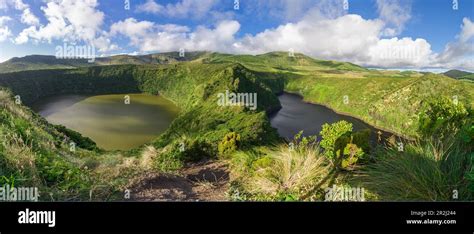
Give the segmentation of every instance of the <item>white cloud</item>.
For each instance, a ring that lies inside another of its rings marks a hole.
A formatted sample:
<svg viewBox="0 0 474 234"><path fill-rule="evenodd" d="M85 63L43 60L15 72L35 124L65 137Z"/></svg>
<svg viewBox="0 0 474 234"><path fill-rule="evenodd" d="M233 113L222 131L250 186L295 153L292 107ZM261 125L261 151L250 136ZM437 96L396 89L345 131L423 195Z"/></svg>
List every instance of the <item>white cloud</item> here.
<svg viewBox="0 0 474 234"><path fill-rule="evenodd" d="M378 0L376 1L379 18L384 21L387 25L383 33L386 36L395 36L399 34L403 31L404 27L407 22L411 17L411 6L409 2L397 0Z"/></svg>
<svg viewBox="0 0 474 234"><path fill-rule="evenodd" d="M7 10L11 7L12 7L17 10L19 10L21 11L26 9L29 8L29 5L24 3L22 0L0 0L0 9L3 10Z"/></svg>
<svg viewBox="0 0 474 234"><path fill-rule="evenodd" d="M14 10L22 11L22 14L20 19L22 23L29 25L39 25L39 20L32 12L29 5L24 3L22 0L0 0L0 9L5 10L12 8L16 9Z"/></svg>
<svg viewBox="0 0 474 234"><path fill-rule="evenodd" d="M0 16L0 26L2 26L8 21L12 20L10 17L6 16Z"/></svg>
<svg viewBox="0 0 474 234"><path fill-rule="evenodd" d="M17 36L13 41L14 43L19 45L22 44L27 43L29 41L29 37L28 35L35 33L35 26L30 26L30 27L25 29L17 35Z"/></svg>
<svg viewBox="0 0 474 234"><path fill-rule="evenodd" d="M0 42L2 42L6 40L11 36L12 36L12 33L8 26L5 25L6 22L12 20L10 17L6 16L0 16Z"/></svg>
<svg viewBox="0 0 474 234"><path fill-rule="evenodd" d="M458 40L448 43L442 53L437 56L437 66L445 66L453 68L465 68L470 70L474 70L474 63L473 59L474 49L474 41L473 43L474 35L474 23L468 18L464 18L461 27L461 33L457 36Z"/></svg>
<svg viewBox="0 0 474 234"><path fill-rule="evenodd" d="M430 65L435 56L431 50L431 45L426 40L418 38L414 40L411 38L403 38L399 39L396 37L389 39L382 39L377 42L377 44L369 48L369 54L370 60L366 63L368 64L381 67L425 67Z"/></svg>
<svg viewBox="0 0 474 234"><path fill-rule="evenodd" d="M50 41L53 39L60 39L64 37L71 41L80 40L92 40L100 30L100 26L103 24L104 13L95 9L98 4L96 0L81 0L77 1L69 0L62 0L64 1L49 2L46 7L41 7L48 21L47 25L39 27L35 34L31 35L34 38L38 40L45 40Z"/></svg>
<svg viewBox="0 0 474 234"><path fill-rule="evenodd" d="M25 8L23 12L21 18L21 22L28 25L39 25L39 19L31 12L30 8Z"/></svg>
<svg viewBox="0 0 474 234"><path fill-rule="evenodd" d="M111 26L110 32L113 36L119 33L131 37L142 37L146 36L149 32L156 25L152 22L148 21L142 21L138 22L135 18L131 18L126 19L126 20L115 23Z"/></svg>
<svg viewBox="0 0 474 234"><path fill-rule="evenodd" d="M165 5L158 4L153 0L148 0L147 2L141 5L137 6L137 12L144 12L162 15L169 17L185 18L187 17L196 18L200 18L204 16L210 12L211 8L217 4L219 0L182 0L174 4L169 3Z"/></svg>
<svg viewBox="0 0 474 234"><path fill-rule="evenodd" d="M26 4L22 2L24 1L20 0L13 0L13 2L15 9L20 10L24 10L28 8L29 6Z"/></svg>
<svg viewBox="0 0 474 234"><path fill-rule="evenodd" d="M4 10L8 8L7 1L8 0L0 0L0 10Z"/></svg>
<svg viewBox="0 0 474 234"><path fill-rule="evenodd" d="M97 0L56 0L49 2L41 8L48 23L37 27L30 27L23 30L15 40L15 43L20 44L28 42L29 39L39 42L47 42L51 43L54 40L62 40L65 42L84 42L98 47L99 51L107 51L116 47L116 45L104 43L108 41L104 36L105 32L101 30L104 19L104 13L96 8L99 6ZM31 23L35 23L34 19Z"/></svg>
<svg viewBox="0 0 474 234"><path fill-rule="evenodd" d="M466 42L473 38L474 34L474 23L468 18L463 18L463 25L461 26L460 41L462 42Z"/></svg>
<svg viewBox="0 0 474 234"><path fill-rule="evenodd" d="M279 51L287 51L290 49L310 55L315 57L331 59L350 59L364 60L367 55L366 52L369 46L376 43L378 39L378 35L382 27L383 23L378 20L366 20L357 15L346 15L335 19L314 20L309 17L305 17L305 19L296 23L290 23L280 26L275 29L266 30L254 36L250 35L246 36L243 40L237 43L238 52L243 53L252 53L252 54L278 50Z"/></svg>
<svg viewBox="0 0 474 234"><path fill-rule="evenodd" d="M188 50L205 50L222 51L230 48L235 41L234 35L240 28L240 24L236 21L230 21L226 20L219 23L212 29L200 26L192 33L188 27L171 24L160 25L147 21L138 21L132 18L127 19L116 23L111 26L110 35L113 36L120 34L130 38L130 44L140 49L141 52L152 51L175 51L181 48Z"/></svg>

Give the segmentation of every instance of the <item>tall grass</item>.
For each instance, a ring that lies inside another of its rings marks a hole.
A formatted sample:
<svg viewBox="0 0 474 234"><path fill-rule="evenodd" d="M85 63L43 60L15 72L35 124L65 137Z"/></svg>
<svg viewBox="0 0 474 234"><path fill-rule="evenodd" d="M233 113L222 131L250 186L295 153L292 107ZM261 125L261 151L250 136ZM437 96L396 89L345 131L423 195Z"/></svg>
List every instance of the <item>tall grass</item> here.
<svg viewBox="0 0 474 234"><path fill-rule="evenodd" d="M305 147L294 147L291 145L282 145L267 153L267 156L259 158L253 153L244 153L237 158L258 158L249 164L249 160L237 160L246 164L251 167L246 176L240 180L241 187L246 194L247 199L252 200L292 200L311 199L314 197L306 195L319 190L331 172L331 168L327 159L320 151L318 145L312 144Z"/></svg>
<svg viewBox="0 0 474 234"><path fill-rule="evenodd" d="M425 201L471 200L472 200L474 191L469 191L468 184L467 173L472 166L472 158L473 156L467 147L460 142L450 139L442 142L438 140L433 139L425 141L408 144L402 152L392 148L386 149L379 149L375 154L376 162L372 164L367 165L356 178L362 180L363 186L376 195L381 200Z"/></svg>

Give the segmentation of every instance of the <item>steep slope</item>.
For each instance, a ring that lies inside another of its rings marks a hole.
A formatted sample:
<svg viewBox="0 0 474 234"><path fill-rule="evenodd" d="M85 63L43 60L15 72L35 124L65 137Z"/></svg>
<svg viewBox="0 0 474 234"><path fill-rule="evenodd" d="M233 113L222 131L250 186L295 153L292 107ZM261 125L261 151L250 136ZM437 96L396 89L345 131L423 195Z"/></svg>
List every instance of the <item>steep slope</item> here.
<svg viewBox="0 0 474 234"><path fill-rule="evenodd" d="M45 120L27 108L15 101L10 92L0 87L0 135L2 139L0 146L0 183L17 187L21 186L38 187L43 200L58 199L63 200L67 198L72 199L87 196L89 190L97 181L92 180L90 171L82 169L85 162L77 157L92 157L99 152L94 143L90 139L82 137L79 133L66 129L60 126L51 125ZM73 140L77 143L72 149L70 144Z"/></svg>

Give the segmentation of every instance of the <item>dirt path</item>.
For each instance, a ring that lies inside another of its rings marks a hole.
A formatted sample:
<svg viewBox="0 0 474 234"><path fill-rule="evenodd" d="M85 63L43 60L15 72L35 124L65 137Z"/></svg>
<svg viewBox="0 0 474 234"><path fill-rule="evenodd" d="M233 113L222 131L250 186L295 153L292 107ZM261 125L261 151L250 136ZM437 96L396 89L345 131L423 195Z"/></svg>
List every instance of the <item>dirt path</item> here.
<svg viewBox="0 0 474 234"><path fill-rule="evenodd" d="M229 175L227 167L224 163L215 161L209 161L193 164L188 166L183 169L176 175L152 173L148 173L134 181L130 195L132 201L220 201L227 200L226 193L228 189Z"/></svg>

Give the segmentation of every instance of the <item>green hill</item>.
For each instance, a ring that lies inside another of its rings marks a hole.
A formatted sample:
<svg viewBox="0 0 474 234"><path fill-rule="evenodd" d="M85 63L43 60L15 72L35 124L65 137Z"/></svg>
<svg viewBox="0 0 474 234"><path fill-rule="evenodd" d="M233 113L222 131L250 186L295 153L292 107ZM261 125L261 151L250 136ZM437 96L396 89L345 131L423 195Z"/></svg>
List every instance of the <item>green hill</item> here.
<svg viewBox="0 0 474 234"><path fill-rule="evenodd" d="M444 73L443 74L447 76L456 79L463 80L470 80L474 81L474 73L458 70L450 70Z"/></svg>

